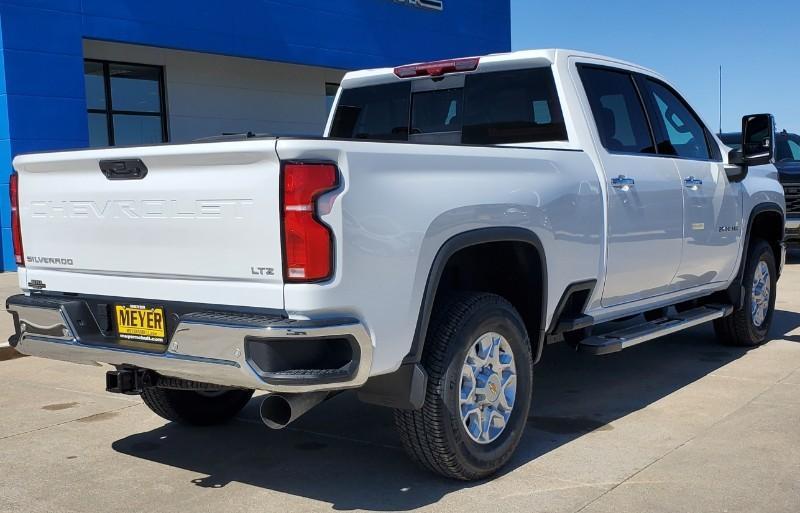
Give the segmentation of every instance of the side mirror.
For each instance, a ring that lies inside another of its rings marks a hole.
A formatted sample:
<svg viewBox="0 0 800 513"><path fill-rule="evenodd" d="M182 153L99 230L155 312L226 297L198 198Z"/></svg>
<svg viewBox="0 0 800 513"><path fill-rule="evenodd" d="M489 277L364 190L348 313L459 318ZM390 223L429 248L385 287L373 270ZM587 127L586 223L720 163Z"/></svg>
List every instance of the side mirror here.
<svg viewBox="0 0 800 513"><path fill-rule="evenodd" d="M727 173L729 178L733 180L742 180L746 175L749 167L769 164L774 162L775 154L775 134L776 134L774 117L770 114L745 115L742 119L742 144L741 149L731 151L729 162L739 168L729 169Z"/></svg>

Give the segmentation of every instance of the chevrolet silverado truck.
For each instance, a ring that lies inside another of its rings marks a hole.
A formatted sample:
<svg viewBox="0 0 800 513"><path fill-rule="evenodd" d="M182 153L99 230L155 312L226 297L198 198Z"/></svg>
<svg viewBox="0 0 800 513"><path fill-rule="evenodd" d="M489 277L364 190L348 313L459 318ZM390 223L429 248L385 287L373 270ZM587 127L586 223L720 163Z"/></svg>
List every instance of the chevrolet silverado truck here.
<svg viewBox="0 0 800 513"><path fill-rule="evenodd" d="M282 428L337 392L355 390L362 401L393 408L402 443L412 458L434 472L461 480L481 479L499 470L514 453L530 413L534 367L547 343L564 342L590 354L605 355L712 320L722 343L753 348L767 341L784 257L785 198L774 165L774 122L771 115L745 116L740 150L727 149L668 81L643 67L609 58L566 50L545 50L442 61L351 73L344 78L323 137L244 137L239 140L68 151L17 156L10 184L14 243L22 293L6 300L17 330L10 340L21 353L83 364L108 364L107 391L140 395L150 410L171 421L203 425L227 421L261 390L260 416L269 427Z"/></svg>
<svg viewBox="0 0 800 513"><path fill-rule="evenodd" d="M784 188L786 210L785 233L785 241L787 246L794 247L800 246L800 135L783 131L776 134L776 150L775 165L779 174L779 180ZM741 149L742 132L733 132L720 134L721 141L733 149Z"/></svg>

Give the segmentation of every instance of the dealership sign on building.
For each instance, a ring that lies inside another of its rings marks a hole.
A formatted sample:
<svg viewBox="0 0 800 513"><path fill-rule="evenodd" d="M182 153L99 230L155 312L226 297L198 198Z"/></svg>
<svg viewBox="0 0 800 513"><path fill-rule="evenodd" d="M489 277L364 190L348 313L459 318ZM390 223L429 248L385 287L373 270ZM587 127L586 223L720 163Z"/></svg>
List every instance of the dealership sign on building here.
<svg viewBox="0 0 800 513"><path fill-rule="evenodd" d="M415 7L427 9L431 9L441 11L443 10L443 0L394 0L395 3L400 3Z"/></svg>

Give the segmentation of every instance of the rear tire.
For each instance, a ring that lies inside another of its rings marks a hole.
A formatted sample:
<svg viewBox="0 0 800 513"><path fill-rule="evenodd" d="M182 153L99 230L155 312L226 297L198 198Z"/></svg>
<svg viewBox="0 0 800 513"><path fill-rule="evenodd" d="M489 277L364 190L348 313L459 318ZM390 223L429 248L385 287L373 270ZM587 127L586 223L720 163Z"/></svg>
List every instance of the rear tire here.
<svg viewBox="0 0 800 513"><path fill-rule="evenodd" d="M483 293L464 293L452 299L434 314L423 353L422 362L429 376L424 407L417 411L395 410L395 420L403 445L411 458L426 468L445 477L462 480L482 479L495 473L510 460L519 442L526 424L531 403L533 360L532 351L524 323L512 305L500 296Z"/></svg>
<svg viewBox="0 0 800 513"><path fill-rule="evenodd" d="M758 239L753 241L749 248L744 275L743 289L744 297L741 303L741 308L737 308L730 316L715 321L714 325L717 337L723 344L742 347L756 347L766 342L773 317L776 297L777 271L774 254L771 247L766 241Z"/></svg>
<svg viewBox="0 0 800 513"><path fill-rule="evenodd" d="M154 413L167 420L184 424L200 426L205 426L223 423L234 417L248 403L254 392L253 390L228 390L208 392L202 391L170 389L155 387L148 387L142 392L141 397L144 402Z"/></svg>

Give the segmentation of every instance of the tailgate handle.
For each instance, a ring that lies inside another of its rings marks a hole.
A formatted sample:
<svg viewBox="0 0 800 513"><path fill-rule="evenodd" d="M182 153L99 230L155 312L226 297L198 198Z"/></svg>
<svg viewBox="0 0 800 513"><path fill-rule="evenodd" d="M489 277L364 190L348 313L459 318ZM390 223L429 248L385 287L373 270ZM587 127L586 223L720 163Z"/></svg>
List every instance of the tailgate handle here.
<svg viewBox="0 0 800 513"><path fill-rule="evenodd" d="M100 169L108 180L134 180L143 179L147 174L148 170L144 163L139 159L127 159L125 160L103 160L99 162Z"/></svg>

